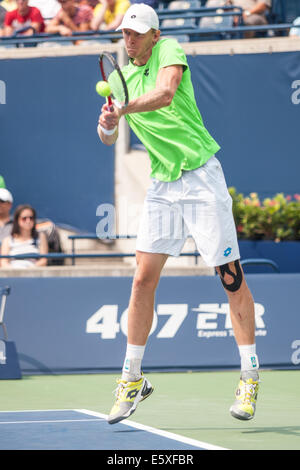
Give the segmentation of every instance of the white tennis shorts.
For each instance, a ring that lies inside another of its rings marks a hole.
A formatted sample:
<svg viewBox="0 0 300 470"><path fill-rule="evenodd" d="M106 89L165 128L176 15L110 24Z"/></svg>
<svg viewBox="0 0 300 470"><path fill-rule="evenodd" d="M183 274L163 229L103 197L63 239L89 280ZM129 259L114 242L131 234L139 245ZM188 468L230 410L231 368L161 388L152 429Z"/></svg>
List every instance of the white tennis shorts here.
<svg viewBox="0 0 300 470"><path fill-rule="evenodd" d="M199 252L207 266L213 267L222 265L240 258L235 224L232 212L232 199L228 191L221 164L214 155L207 163L197 169L189 171L183 171L181 178L172 182L162 182L154 178L145 199L137 237L136 249L143 252L168 254L172 256L179 256L188 235L192 236Z"/></svg>

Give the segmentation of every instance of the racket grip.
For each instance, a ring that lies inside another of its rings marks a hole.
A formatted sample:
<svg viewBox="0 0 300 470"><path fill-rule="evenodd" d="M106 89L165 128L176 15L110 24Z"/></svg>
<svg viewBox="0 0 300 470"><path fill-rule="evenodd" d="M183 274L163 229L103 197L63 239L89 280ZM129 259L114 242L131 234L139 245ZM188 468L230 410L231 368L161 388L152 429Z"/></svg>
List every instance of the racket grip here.
<svg viewBox="0 0 300 470"><path fill-rule="evenodd" d="M113 112L114 110L114 108L112 100L110 96L108 96L108 103L110 112Z"/></svg>

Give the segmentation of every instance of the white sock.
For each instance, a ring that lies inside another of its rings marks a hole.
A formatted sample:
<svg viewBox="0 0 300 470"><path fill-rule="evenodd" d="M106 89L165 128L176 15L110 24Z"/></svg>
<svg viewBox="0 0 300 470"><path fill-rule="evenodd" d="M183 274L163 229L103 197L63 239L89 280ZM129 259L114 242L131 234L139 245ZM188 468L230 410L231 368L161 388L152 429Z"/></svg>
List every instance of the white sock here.
<svg viewBox="0 0 300 470"><path fill-rule="evenodd" d="M144 354L145 349L145 345L143 346L127 344L127 346L125 358L122 371L122 380L130 381L134 381L134 382L139 380L141 376L141 365Z"/></svg>
<svg viewBox="0 0 300 470"><path fill-rule="evenodd" d="M259 364L258 357L256 354L256 344L253 344L249 345L242 345L238 346L241 359L241 370L243 371L256 370L259 368Z"/></svg>

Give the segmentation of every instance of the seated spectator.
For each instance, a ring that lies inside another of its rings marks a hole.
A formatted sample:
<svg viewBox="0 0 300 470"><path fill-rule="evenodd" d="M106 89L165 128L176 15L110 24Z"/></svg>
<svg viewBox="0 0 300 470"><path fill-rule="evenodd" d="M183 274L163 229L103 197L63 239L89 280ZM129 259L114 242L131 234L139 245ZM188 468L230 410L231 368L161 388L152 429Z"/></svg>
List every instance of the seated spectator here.
<svg viewBox="0 0 300 470"><path fill-rule="evenodd" d="M46 28L46 31L50 33L58 33L63 36L71 36L73 32L86 31L91 30L91 21L93 17L93 11L91 7L87 5L78 4L73 0L59 0L61 8L57 14L49 23Z"/></svg>
<svg viewBox="0 0 300 470"><path fill-rule="evenodd" d="M60 4L59 4L58 0L29 0L29 6L35 7L39 9L45 22L45 24L49 20L53 18L58 12L60 8Z"/></svg>
<svg viewBox="0 0 300 470"><path fill-rule="evenodd" d="M42 232L38 233L36 229L36 211L29 205L21 205L15 210L11 235L5 238L2 243L1 250L1 255L44 254L48 254L48 245L46 235ZM15 267L26 268L28 267L47 266L47 258L33 259L9 259L3 258L1 265L3 267Z"/></svg>
<svg viewBox="0 0 300 470"><path fill-rule="evenodd" d="M292 37L300 37L300 17L299 17L294 20L293 25L299 25L299 27L293 27L290 29L289 36Z"/></svg>
<svg viewBox="0 0 300 470"><path fill-rule="evenodd" d="M5 237L10 236L13 223L11 214L10 214L13 202L12 194L8 190L4 188L0 188L0 245Z"/></svg>
<svg viewBox="0 0 300 470"><path fill-rule="evenodd" d="M40 12L37 8L33 7L29 7L28 0L17 0L17 9L7 12L5 17L4 26L4 36L11 36L16 32L26 27L32 27L22 34L28 36L39 33L44 31L45 26L43 18Z"/></svg>
<svg viewBox="0 0 300 470"><path fill-rule="evenodd" d="M94 8L94 17L91 23L92 30L106 30L108 31L115 30L121 23L125 13L130 5L130 0L101 0L99 4Z"/></svg>
<svg viewBox="0 0 300 470"><path fill-rule="evenodd" d="M272 2L272 0L228 0L227 4L229 4L243 8L243 21L246 26L260 25L264 25L268 24L267 20L266 15L270 10Z"/></svg>

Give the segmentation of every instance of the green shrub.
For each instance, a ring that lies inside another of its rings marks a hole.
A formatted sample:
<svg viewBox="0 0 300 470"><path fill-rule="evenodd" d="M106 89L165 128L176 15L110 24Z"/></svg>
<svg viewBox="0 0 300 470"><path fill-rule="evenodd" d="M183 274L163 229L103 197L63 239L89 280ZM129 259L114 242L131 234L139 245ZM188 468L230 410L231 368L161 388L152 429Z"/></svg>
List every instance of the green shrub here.
<svg viewBox="0 0 300 470"><path fill-rule="evenodd" d="M237 229L238 239L259 240L273 240L277 241L286 240L300 240L300 195L296 194L293 196L286 196L282 193L279 193L272 198L267 198L261 201L256 193L251 193L247 198L242 194L237 192L235 187L228 188L233 201L233 213Z"/></svg>

